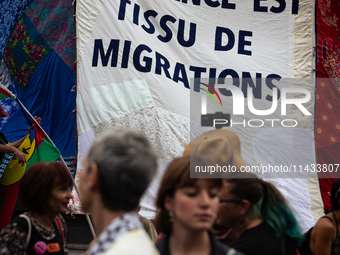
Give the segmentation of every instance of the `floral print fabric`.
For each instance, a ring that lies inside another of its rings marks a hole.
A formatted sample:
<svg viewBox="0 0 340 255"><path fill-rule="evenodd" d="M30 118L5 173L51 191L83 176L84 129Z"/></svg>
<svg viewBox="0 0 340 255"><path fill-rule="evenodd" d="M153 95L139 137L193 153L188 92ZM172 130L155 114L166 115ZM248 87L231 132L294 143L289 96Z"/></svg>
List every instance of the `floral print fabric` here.
<svg viewBox="0 0 340 255"><path fill-rule="evenodd" d="M27 7L33 0L1 0L0 3L0 32L1 30L0 37L0 59L3 55L3 52L12 29L15 24Z"/></svg>
<svg viewBox="0 0 340 255"><path fill-rule="evenodd" d="M6 62L8 68L12 76L19 86L25 91L31 76L32 76L38 66L45 56L49 53L50 49L46 44L45 47L39 43L39 35L34 34L34 31L31 32L34 28L28 24L29 20L22 17L18 22L12 32L7 45L5 49L4 58Z"/></svg>
<svg viewBox="0 0 340 255"><path fill-rule="evenodd" d="M26 14L32 22L37 30L42 36L52 49L53 48L65 63L71 68L74 63L76 58L75 45L75 23L73 22L74 8L72 5L72 1L68 0L36 0L26 9Z"/></svg>

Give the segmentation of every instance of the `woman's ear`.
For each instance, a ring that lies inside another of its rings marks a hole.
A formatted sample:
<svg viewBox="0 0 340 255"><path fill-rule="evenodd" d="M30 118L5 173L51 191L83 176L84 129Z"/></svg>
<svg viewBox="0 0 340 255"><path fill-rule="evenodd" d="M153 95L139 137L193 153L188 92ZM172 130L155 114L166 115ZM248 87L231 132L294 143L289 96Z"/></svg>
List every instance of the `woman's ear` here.
<svg viewBox="0 0 340 255"><path fill-rule="evenodd" d="M164 206L167 211L173 211L173 198L168 195L166 195L164 202Z"/></svg>
<svg viewBox="0 0 340 255"><path fill-rule="evenodd" d="M240 214L244 216L247 214L248 214L248 213L250 209L250 202L248 200L244 199L242 199L240 203L241 205L241 207Z"/></svg>

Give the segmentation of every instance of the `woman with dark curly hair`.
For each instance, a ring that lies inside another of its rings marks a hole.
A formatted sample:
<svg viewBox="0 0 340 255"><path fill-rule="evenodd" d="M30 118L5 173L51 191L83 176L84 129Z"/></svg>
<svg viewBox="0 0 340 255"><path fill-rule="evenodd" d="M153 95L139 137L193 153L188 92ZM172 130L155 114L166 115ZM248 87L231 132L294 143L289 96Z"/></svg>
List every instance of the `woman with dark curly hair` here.
<svg viewBox="0 0 340 255"><path fill-rule="evenodd" d="M8 226L1 231L0 236L0 254L10 255L11 254L62 254L60 255L68 254L65 241L66 231L66 224L60 213L65 213L70 199L72 198L70 187L73 181L68 169L64 164L56 162L39 162L30 167L21 179L18 197L23 206L29 209L29 212L22 214L18 217L14 218Z"/></svg>

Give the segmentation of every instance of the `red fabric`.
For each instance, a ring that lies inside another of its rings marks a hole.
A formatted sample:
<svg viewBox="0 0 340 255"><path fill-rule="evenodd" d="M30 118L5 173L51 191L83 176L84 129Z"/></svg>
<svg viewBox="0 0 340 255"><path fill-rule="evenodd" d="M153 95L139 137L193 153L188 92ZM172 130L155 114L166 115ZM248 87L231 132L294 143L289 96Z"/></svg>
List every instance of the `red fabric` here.
<svg viewBox="0 0 340 255"><path fill-rule="evenodd" d="M324 209L329 210L332 208L330 200L330 190L333 183L335 181L340 178L340 165L336 172L329 172L325 173L321 172L319 174L319 181L321 193L324 203ZM337 143L330 146L323 147L316 150L317 158L317 163L320 164L325 164L327 165L332 164L335 166L337 166L333 164L340 164L340 143Z"/></svg>
<svg viewBox="0 0 340 255"><path fill-rule="evenodd" d="M19 189L20 181L10 186L4 186L0 185L1 199L2 203L1 212L0 226L1 230L7 226L10 222L13 212L17 198L17 196Z"/></svg>
<svg viewBox="0 0 340 255"><path fill-rule="evenodd" d="M317 24L316 28L318 45L317 46L318 53L317 74L316 104L315 121L315 132L317 163L320 164L332 165L334 169L340 162L340 64L340 1L336 0L316 0L317 11ZM331 210L330 195L330 190L333 182L340 177L340 169L337 169L337 172L319 172L319 178L320 188L324 204L324 209Z"/></svg>
<svg viewBox="0 0 340 255"><path fill-rule="evenodd" d="M5 96L10 97L10 94L7 93L9 92L7 92L2 88L0 88L0 94L3 94Z"/></svg>
<svg viewBox="0 0 340 255"><path fill-rule="evenodd" d="M338 143L340 142L340 88L336 85L334 80L329 78L328 79L329 75L325 68L323 64L319 62L318 65L318 74L316 95L315 130L316 148L320 148Z"/></svg>
<svg viewBox="0 0 340 255"><path fill-rule="evenodd" d="M318 39L321 39L333 44L340 45L340 2L337 0L317 0L317 27Z"/></svg>
<svg viewBox="0 0 340 255"><path fill-rule="evenodd" d="M327 71L327 77L333 78L335 82L338 87L340 86L340 64L339 66L340 58L340 45L336 45L320 39L318 45L318 57L319 63L322 63ZM322 76L323 71L319 69L318 76L316 77L320 77L321 74Z"/></svg>
<svg viewBox="0 0 340 255"><path fill-rule="evenodd" d="M65 240L64 233L61 220L59 216L57 215L54 219L54 221L56 224L59 231L62 236L63 241L64 245L66 243Z"/></svg>

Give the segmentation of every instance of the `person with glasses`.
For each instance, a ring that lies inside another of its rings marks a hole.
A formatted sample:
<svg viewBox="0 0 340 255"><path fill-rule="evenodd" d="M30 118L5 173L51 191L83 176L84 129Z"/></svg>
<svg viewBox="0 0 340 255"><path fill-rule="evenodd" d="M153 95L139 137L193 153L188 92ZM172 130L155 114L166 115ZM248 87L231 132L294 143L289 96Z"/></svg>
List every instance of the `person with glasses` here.
<svg viewBox="0 0 340 255"><path fill-rule="evenodd" d="M166 236L155 245L161 255L185 255L189 254L202 255L223 255L230 254L241 255L239 253L216 240L210 230L216 218L219 204L218 192L222 184L222 179L190 178L190 171L195 165L204 166L212 165L211 161L204 157L195 157L185 156L174 159L168 166L163 176L156 201L156 205L159 211L155 221L156 229Z"/></svg>
<svg viewBox="0 0 340 255"><path fill-rule="evenodd" d="M249 173L232 173L229 177L223 180L223 185L219 193L220 201L220 206L217 220L217 224L232 228L239 234L239 237L233 245L233 248L248 255L289 255L297 254L297 248L301 241L302 235L295 218L287 203L281 193L277 190L273 184L264 181L258 178L255 174Z"/></svg>
<svg viewBox="0 0 340 255"><path fill-rule="evenodd" d="M340 254L340 233L339 229L340 217L340 205L339 201L340 197L340 180L336 180L332 185L331 192L331 197L332 211L327 214L319 219L315 225L311 233L310 248L313 255L323 255Z"/></svg>

